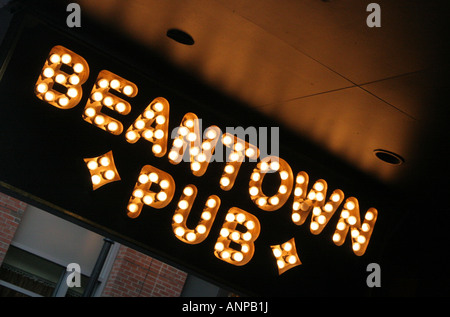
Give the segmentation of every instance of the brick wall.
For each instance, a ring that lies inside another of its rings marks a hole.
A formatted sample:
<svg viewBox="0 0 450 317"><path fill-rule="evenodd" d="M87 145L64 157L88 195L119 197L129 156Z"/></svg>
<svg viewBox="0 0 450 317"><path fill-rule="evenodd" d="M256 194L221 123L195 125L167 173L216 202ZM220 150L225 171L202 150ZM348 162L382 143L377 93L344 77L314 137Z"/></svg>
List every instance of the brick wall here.
<svg viewBox="0 0 450 317"><path fill-rule="evenodd" d="M186 279L186 273L125 246L121 245L112 269L105 286L102 296L107 297L176 297L180 296L182 290Z"/></svg>
<svg viewBox="0 0 450 317"><path fill-rule="evenodd" d="M0 193L0 266L3 261L6 253L17 229L23 216L24 211L27 206L28 205L5 194Z"/></svg>

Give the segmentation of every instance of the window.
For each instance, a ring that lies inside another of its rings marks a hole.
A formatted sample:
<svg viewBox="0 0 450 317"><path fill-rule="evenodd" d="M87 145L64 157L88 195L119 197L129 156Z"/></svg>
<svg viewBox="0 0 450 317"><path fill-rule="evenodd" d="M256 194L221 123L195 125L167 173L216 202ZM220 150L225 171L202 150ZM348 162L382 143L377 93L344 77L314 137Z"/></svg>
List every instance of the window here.
<svg viewBox="0 0 450 317"><path fill-rule="evenodd" d="M0 297L18 297L43 296L48 297L56 295L70 297L77 297L81 296L88 281L88 277L82 274L81 277L81 287L77 287L69 288L65 287L66 281L66 268L62 266L31 253L11 245L0 268Z"/></svg>

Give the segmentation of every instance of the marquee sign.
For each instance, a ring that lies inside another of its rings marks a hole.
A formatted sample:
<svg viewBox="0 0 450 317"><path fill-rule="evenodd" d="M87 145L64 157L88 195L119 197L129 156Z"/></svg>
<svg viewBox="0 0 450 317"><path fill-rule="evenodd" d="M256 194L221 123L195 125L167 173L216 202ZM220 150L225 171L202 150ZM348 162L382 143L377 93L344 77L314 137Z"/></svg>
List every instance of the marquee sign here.
<svg viewBox="0 0 450 317"><path fill-rule="evenodd" d="M86 43L34 19L19 32L11 31L15 40L5 44L4 51L10 53L3 60L0 88L1 143L1 165L0 180L3 190L38 204L47 210L88 227L219 284L249 295L274 295L327 294L343 288L354 294L365 287L365 267L379 254L382 242L376 240L379 219L383 219L383 203L375 187L331 164L326 166L307 158L308 147L301 147L301 141L281 132L276 139L248 133L262 127L279 127L268 119L255 114L250 118L232 116L233 106L217 109L224 105L217 99L207 106L195 98L203 99L197 91L188 96L178 92L175 84L171 86L170 73L160 79L132 66L133 50L128 61L119 61ZM279 148L277 153L268 153L267 148Z"/></svg>

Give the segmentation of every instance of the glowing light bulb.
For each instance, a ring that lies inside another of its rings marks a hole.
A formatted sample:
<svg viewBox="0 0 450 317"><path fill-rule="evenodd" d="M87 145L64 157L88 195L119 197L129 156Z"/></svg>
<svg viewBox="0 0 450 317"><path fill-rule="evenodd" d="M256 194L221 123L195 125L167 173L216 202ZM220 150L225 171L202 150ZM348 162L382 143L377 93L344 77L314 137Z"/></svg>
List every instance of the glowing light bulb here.
<svg viewBox="0 0 450 317"><path fill-rule="evenodd" d="M250 241L252 237L252 234L249 232L247 232L243 234L243 240L248 241Z"/></svg>
<svg viewBox="0 0 450 317"><path fill-rule="evenodd" d="M235 231L231 233L231 239L235 241L239 240L240 236L241 235L237 232Z"/></svg>
<svg viewBox="0 0 450 317"><path fill-rule="evenodd" d="M98 175L93 175L91 178L92 182L94 185L98 185L101 181L101 177Z"/></svg>
<svg viewBox="0 0 450 317"><path fill-rule="evenodd" d="M220 232L220 235L223 237L228 237L229 235L229 230L225 228L222 228Z"/></svg>
<svg viewBox="0 0 450 317"><path fill-rule="evenodd" d="M239 156L238 152L232 152L229 157L229 158L231 162L235 162L238 161L239 157Z"/></svg>
<svg viewBox="0 0 450 317"><path fill-rule="evenodd" d="M206 135L208 139L214 139L217 135L216 131L212 130L209 130Z"/></svg>
<svg viewBox="0 0 450 317"><path fill-rule="evenodd" d="M153 202L153 198L149 195L145 195L143 198L143 202L147 205L151 205Z"/></svg>
<svg viewBox="0 0 450 317"><path fill-rule="evenodd" d="M216 206L216 202L213 198L209 198L211 199L208 199L207 204L208 207L210 208L214 208Z"/></svg>
<svg viewBox="0 0 450 317"><path fill-rule="evenodd" d="M201 167L200 163L198 162L193 162L191 165L192 170L195 171L199 171Z"/></svg>
<svg viewBox="0 0 450 317"><path fill-rule="evenodd" d="M164 136L164 131L160 129L159 129L155 131L154 134L155 138L158 139L162 139Z"/></svg>
<svg viewBox="0 0 450 317"><path fill-rule="evenodd" d="M299 184L303 184L305 181L305 177L303 175L299 175L298 177L297 175L296 182Z"/></svg>
<svg viewBox="0 0 450 317"><path fill-rule="evenodd" d="M256 154L255 153L254 149L250 148L249 148L245 151L245 155L248 157L252 157Z"/></svg>
<svg viewBox="0 0 450 317"><path fill-rule="evenodd" d="M275 171L277 171L279 168L280 167L279 162L275 161L274 161L270 163L270 168Z"/></svg>
<svg viewBox="0 0 450 317"><path fill-rule="evenodd" d="M103 103L104 105L109 107L113 105L113 100L112 98L108 96L109 97L107 97L103 99Z"/></svg>
<svg viewBox="0 0 450 317"><path fill-rule="evenodd" d="M226 215L226 221L231 222L233 222L235 219L235 215L231 213L230 213Z"/></svg>
<svg viewBox="0 0 450 317"><path fill-rule="evenodd" d="M220 184L225 187L229 185L230 183L230 179L227 177L222 177L220 181Z"/></svg>
<svg viewBox="0 0 450 317"><path fill-rule="evenodd" d="M100 92L94 92L91 97L93 97L91 98L95 101L99 101L103 99L103 94Z"/></svg>
<svg viewBox="0 0 450 317"><path fill-rule="evenodd" d="M266 203L266 199L264 198L260 198L257 200L257 204L260 206L264 206Z"/></svg>
<svg viewBox="0 0 450 317"><path fill-rule="evenodd" d="M134 90L132 86L128 85L123 88L123 93L128 96L130 96L133 92Z"/></svg>
<svg viewBox="0 0 450 317"><path fill-rule="evenodd" d="M135 204L133 203L128 205L128 210L133 213L137 211L138 210L138 206Z"/></svg>
<svg viewBox="0 0 450 317"><path fill-rule="evenodd" d="M109 84L109 81L105 79L102 79L98 81L98 86L101 88L107 88Z"/></svg>
<svg viewBox="0 0 450 317"><path fill-rule="evenodd" d="M288 242L286 243L282 246L284 250L288 252L291 251L292 247L292 244Z"/></svg>
<svg viewBox="0 0 450 317"><path fill-rule="evenodd" d="M246 219L245 215L243 213L239 213L236 217L236 219L239 223L243 223Z"/></svg>
<svg viewBox="0 0 450 317"><path fill-rule="evenodd" d="M112 170L107 170L105 173L105 178L109 180L112 180L115 176L115 172Z"/></svg>
<svg viewBox="0 0 450 317"><path fill-rule="evenodd" d="M227 135L225 136L224 136L222 140L223 144L228 145L230 145L232 142L233 141L231 137Z"/></svg>
<svg viewBox="0 0 450 317"><path fill-rule="evenodd" d="M94 108L89 107L89 109L88 107L85 111L85 115L88 117L94 117L96 114L96 112Z"/></svg>
<svg viewBox="0 0 450 317"><path fill-rule="evenodd" d="M164 109L164 105L162 103L158 102L153 105L155 106L153 106L156 111L160 112Z"/></svg>
<svg viewBox="0 0 450 317"><path fill-rule="evenodd" d="M138 181L142 184L146 184L149 180L149 179L148 175L144 174L141 174L138 179Z"/></svg>
<svg viewBox="0 0 450 317"><path fill-rule="evenodd" d="M211 219L211 213L207 211L206 211L202 213L201 218L205 220L206 220L206 221Z"/></svg>
<svg viewBox="0 0 450 317"><path fill-rule="evenodd" d="M250 188L249 192L251 196L256 196L259 192L258 188L254 186Z"/></svg>
<svg viewBox="0 0 450 317"><path fill-rule="evenodd" d="M364 244L366 241L366 239L363 235L359 235L357 238L357 242L361 244Z"/></svg>
<svg viewBox="0 0 450 317"><path fill-rule="evenodd" d="M107 127L108 129L109 130L113 132L117 131L119 127L117 123L113 121L114 122L110 122Z"/></svg>
<svg viewBox="0 0 450 317"><path fill-rule="evenodd" d="M73 68L76 73L80 73L84 70L84 66L80 63L76 63L73 67Z"/></svg>
<svg viewBox="0 0 450 317"><path fill-rule="evenodd" d="M109 166L110 162L109 158L105 157L102 157L99 162L102 166L107 167L105 166Z"/></svg>
<svg viewBox="0 0 450 317"><path fill-rule="evenodd" d="M99 115L98 115L94 118L94 122L98 125L101 125L105 123L105 118L103 116Z"/></svg>
<svg viewBox="0 0 450 317"><path fill-rule="evenodd" d="M68 64L72 61L72 57L68 54L63 54L61 58L61 60L64 64Z"/></svg>
<svg viewBox="0 0 450 317"><path fill-rule="evenodd" d="M295 187L294 193L295 197L296 195L297 197L302 195L303 193L303 192L302 188L298 187L296 189Z"/></svg>
<svg viewBox="0 0 450 317"><path fill-rule="evenodd" d="M247 228L247 229L251 230L255 228L255 223L252 221L247 221L245 225Z"/></svg>
<svg viewBox="0 0 450 317"><path fill-rule="evenodd" d="M58 74L55 78L55 80L56 82L61 84L65 82L66 78L64 75L60 74Z"/></svg>
<svg viewBox="0 0 450 317"><path fill-rule="evenodd" d="M219 251L223 251L224 247L224 244L221 242L217 242L215 245L215 250Z"/></svg>
<svg viewBox="0 0 450 317"><path fill-rule="evenodd" d="M184 195L188 196L192 196L193 192L194 194L194 189L193 191L192 187L185 187L183 191Z"/></svg>
<svg viewBox="0 0 450 317"><path fill-rule="evenodd" d="M163 189L167 189L170 185L169 181L166 180L162 180L160 183L160 187Z"/></svg>
<svg viewBox="0 0 450 317"><path fill-rule="evenodd" d="M195 241L196 237L196 234L192 232L191 232L186 235L186 239L191 242L194 241Z"/></svg>
<svg viewBox="0 0 450 317"><path fill-rule="evenodd" d="M181 236L180 237L184 235L185 231L182 227L178 227L175 229L175 233L177 236Z"/></svg>
<svg viewBox="0 0 450 317"><path fill-rule="evenodd" d="M158 144L154 144L152 148L153 153L158 154L162 152L162 147Z"/></svg>
<svg viewBox="0 0 450 317"><path fill-rule="evenodd" d="M242 261L243 260L243 256L242 253L238 252L235 252L233 255L233 259L238 262Z"/></svg>
<svg viewBox="0 0 450 317"><path fill-rule="evenodd" d="M266 162L261 162L260 169L262 171L267 171L269 168L269 164Z"/></svg>
<svg viewBox="0 0 450 317"><path fill-rule="evenodd" d="M244 145L240 142L236 142L238 143L235 143L234 147L235 151L242 151L244 149Z"/></svg>
<svg viewBox="0 0 450 317"><path fill-rule="evenodd" d="M277 248L274 248L273 251L274 256L277 258L281 256L282 254L281 250Z"/></svg>
<svg viewBox="0 0 450 317"><path fill-rule="evenodd" d="M285 185L281 185L279 188L279 190L278 190L280 194L285 194L287 191L287 187Z"/></svg>
<svg viewBox="0 0 450 317"><path fill-rule="evenodd" d="M351 225L355 225L357 220L356 221L356 217L352 216L351 215L348 219L348 223Z"/></svg>
<svg viewBox="0 0 450 317"><path fill-rule="evenodd" d="M157 199L160 201L165 201L167 199L167 195L166 193L161 191L161 193L160 191L157 195Z"/></svg>
<svg viewBox="0 0 450 317"><path fill-rule="evenodd" d="M334 202L338 202L340 199L340 195L338 194L333 194L331 198L332 201Z"/></svg>
<svg viewBox="0 0 450 317"><path fill-rule="evenodd" d="M314 189L317 191L322 191L324 188L324 184L320 182L316 182L314 185Z"/></svg>
<svg viewBox="0 0 450 317"><path fill-rule="evenodd" d="M188 208L189 205L187 201L185 200L181 200L178 204L178 206L179 208L184 210Z"/></svg>
<svg viewBox="0 0 450 317"><path fill-rule="evenodd" d="M365 216L365 219L369 221L373 220L374 218L374 214L371 212L367 212Z"/></svg>
<svg viewBox="0 0 450 317"><path fill-rule="evenodd" d="M48 67L49 68L45 68L43 72L44 77L50 78L51 77L54 75L54 70L52 68Z"/></svg>
<svg viewBox="0 0 450 317"><path fill-rule="evenodd" d="M333 238L332 236L332 240L335 242L338 242L341 238L340 234L338 233L334 233Z"/></svg>
<svg viewBox="0 0 450 317"><path fill-rule="evenodd" d="M78 90L74 88L69 88L67 92L67 95L72 98L75 98L78 94Z"/></svg>
<svg viewBox="0 0 450 317"><path fill-rule="evenodd" d="M182 215L178 213L174 215L173 220L174 222L179 224L180 223L182 222L184 218L183 215Z"/></svg>
<svg viewBox="0 0 450 317"><path fill-rule="evenodd" d="M279 198L276 196L274 196L269 199L270 204L275 205L277 205L279 202Z"/></svg>
<svg viewBox="0 0 450 317"><path fill-rule="evenodd" d="M42 83L38 85L36 89L37 89L37 91L41 93L44 93L48 90L48 86L44 83Z"/></svg>
<svg viewBox="0 0 450 317"><path fill-rule="evenodd" d="M355 204L351 201L348 201L345 206L348 210L353 210L355 208Z"/></svg>
<svg viewBox="0 0 450 317"><path fill-rule="evenodd" d="M157 182L159 178L157 173L152 172L151 174L150 172L149 178L151 182Z"/></svg>
<svg viewBox="0 0 450 317"><path fill-rule="evenodd" d="M44 100L50 101L54 100L55 96L55 94L53 92L49 91L47 93L46 91L44 98L46 99Z"/></svg>
<svg viewBox="0 0 450 317"><path fill-rule="evenodd" d="M280 177L283 181L284 180L288 179L289 175L289 173L285 171L281 171L280 173Z"/></svg>
<svg viewBox="0 0 450 317"><path fill-rule="evenodd" d="M69 99L65 97L61 97L58 101L58 102L60 105L61 106L65 106L69 103Z"/></svg>
<svg viewBox="0 0 450 317"><path fill-rule="evenodd" d="M96 161L89 161L87 165L88 169L93 170L97 169L98 167L98 165Z"/></svg>
<svg viewBox="0 0 450 317"><path fill-rule="evenodd" d="M295 256L292 255L288 257L288 262L291 264L295 264L297 261Z"/></svg>
<svg viewBox="0 0 450 317"><path fill-rule="evenodd" d="M131 141L132 141L136 140L137 136L136 132L132 131L130 131L126 133L126 138Z"/></svg>
<svg viewBox="0 0 450 317"><path fill-rule="evenodd" d="M110 87L114 89L116 89L120 86L120 82L116 79L113 79L110 83Z"/></svg>
<svg viewBox="0 0 450 317"><path fill-rule="evenodd" d="M135 128L138 129L143 129L145 126L145 122L142 120L137 120L134 124Z"/></svg>
<svg viewBox="0 0 450 317"><path fill-rule="evenodd" d="M311 230L315 231L319 228L319 224L316 222L311 222L310 226Z"/></svg>
<svg viewBox="0 0 450 317"><path fill-rule="evenodd" d="M53 54L49 57L51 58L49 59L51 63L59 63L61 59L59 55L57 54Z"/></svg>
<svg viewBox="0 0 450 317"><path fill-rule="evenodd" d="M115 107L116 111L120 113L121 113L125 112L126 108L126 105L122 102L120 102L116 104Z"/></svg>
<svg viewBox="0 0 450 317"><path fill-rule="evenodd" d="M76 75L74 74L69 77L69 82L73 85L78 85L80 81L80 78Z"/></svg>
<svg viewBox="0 0 450 317"><path fill-rule="evenodd" d="M164 124L166 120L164 116L162 115L160 115L156 117L156 123L159 124Z"/></svg>

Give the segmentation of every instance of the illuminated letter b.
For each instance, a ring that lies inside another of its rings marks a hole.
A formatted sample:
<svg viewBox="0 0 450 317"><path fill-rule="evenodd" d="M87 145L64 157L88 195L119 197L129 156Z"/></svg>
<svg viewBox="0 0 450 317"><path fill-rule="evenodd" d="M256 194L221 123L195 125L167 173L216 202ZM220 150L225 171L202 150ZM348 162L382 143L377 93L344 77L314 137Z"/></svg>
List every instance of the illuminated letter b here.
<svg viewBox="0 0 450 317"><path fill-rule="evenodd" d="M87 63L82 57L62 46L54 46L51 50L43 67L40 75L35 85L35 93L38 98L60 109L69 109L75 107L81 99L82 95L82 90L81 86L87 79L89 75L89 68Z"/></svg>

